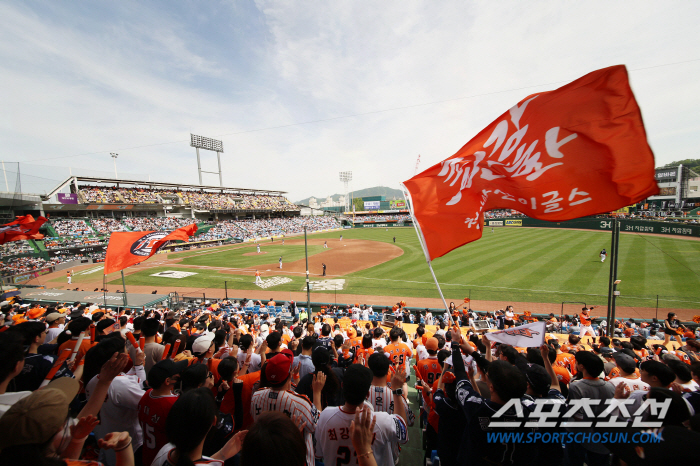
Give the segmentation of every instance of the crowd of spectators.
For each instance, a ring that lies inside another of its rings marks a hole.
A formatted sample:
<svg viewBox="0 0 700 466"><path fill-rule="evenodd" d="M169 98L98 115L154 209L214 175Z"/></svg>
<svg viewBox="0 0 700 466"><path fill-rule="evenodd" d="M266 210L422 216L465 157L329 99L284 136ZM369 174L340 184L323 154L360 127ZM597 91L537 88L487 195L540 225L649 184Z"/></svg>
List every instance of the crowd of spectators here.
<svg viewBox="0 0 700 466"><path fill-rule="evenodd" d="M24 240L22 241L17 241L6 243L0 246L0 256L4 257L6 256L33 253L34 249L28 241Z"/></svg>
<svg viewBox="0 0 700 466"><path fill-rule="evenodd" d="M44 244L47 250L51 250L58 249L75 247L96 246L105 244L108 238L100 238L92 235L90 236L62 237L52 237L44 239Z"/></svg>
<svg viewBox="0 0 700 466"><path fill-rule="evenodd" d="M0 274L6 276L25 273L37 270L82 258L84 255L67 254L65 255L58 255L47 260L39 257L22 257L9 260L0 260Z"/></svg>
<svg viewBox="0 0 700 466"><path fill-rule="evenodd" d="M60 236L76 236L91 235L95 234L94 230L87 224L85 220L79 219L67 219L63 220L53 220L51 223L52 226Z"/></svg>
<svg viewBox="0 0 700 466"><path fill-rule="evenodd" d="M129 231L125 224L119 220L112 218L103 218L99 219L91 219L90 222L92 227L97 233L102 234L110 234L113 232Z"/></svg>
<svg viewBox="0 0 700 466"><path fill-rule="evenodd" d="M121 203L120 193L118 188L114 187L96 186L80 186L79 192L87 203L94 204Z"/></svg>
<svg viewBox="0 0 700 466"><path fill-rule="evenodd" d="M338 228L340 227L339 223L334 217L322 216L310 217L295 217L248 220L231 220L219 222L206 233L197 237L198 240L224 239L227 238L238 238L242 240L267 237L302 233L305 226L309 232Z"/></svg>
<svg viewBox="0 0 700 466"><path fill-rule="evenodd" d="M145 188L135 187L131 188L98 186L81 186L79 190L86 202L99 204L110 203L145 204L170 204L172 198L176 196L182 200L182 204L189 205L201 210L257 210L290 211L298 210L298 207L289 201L283 196L238 194L176 189L169 190L160 188Z"/></svg>
<svg viewBox="0 0 700 466"><path fill-rule="evenodd" d="M16 305L0 307L0 431L0 464L86 464L124 466L136 464L157 466L205 464L222 466L229 459L242 466L263 465L312 466L317 462L331 465L355 457L359 466L394 465L399 461L400 445L408 442L408 427L416 421L406 397L406 361L390 371L394 359L408 355L405 334L398 328L384 340L383 350L372 354L359 345L353 348L357 335L369 337L369 331L356 326L339 332L326 323L295 319L291 326L271 317L236 312L225 302L187 311L110 311L91 304L47 307ZM76 355L75 360L60 359L65 350Z"/></svg>
<svg viewBox="0 0 700 466"><path fill-rule="evenodd" d="M189 218L167 217L134 217L122 219L123 223L127 225L132 231L150 231L154 230L163 231L171 231L188 225L194 223L198 222L194 219Z"/></svg>
<svg viewBox="0 0 700 466"><path fill-rule="evenodd" d="M187 310L110 311L93 304L47 307L7 304L0 309L0 397L0 464L77 464L91 460L114 466L139 464L156 466L204 464L277 465L351 464L392 466L413 450L400 448L408 442L408 429L419 416L424 438L411 440L426 449L425 456L444 466L471 464L523 465L698 464L700 431L700 342L689 338L683 346L670 348L636 337L623 341L602 336L586 343L576 336L546 335L544 345L518 348L460 326L420 324L408 334L400 318L389 331L376 322L340 317L308 316L306 311L290 304L291 321L251 310L250 303L222 301ZM412 367L421 409L414 414L406 393ZM65 362L57 358L73 350L76 359ZM394 312L402 316L401 302Z"/></svg>

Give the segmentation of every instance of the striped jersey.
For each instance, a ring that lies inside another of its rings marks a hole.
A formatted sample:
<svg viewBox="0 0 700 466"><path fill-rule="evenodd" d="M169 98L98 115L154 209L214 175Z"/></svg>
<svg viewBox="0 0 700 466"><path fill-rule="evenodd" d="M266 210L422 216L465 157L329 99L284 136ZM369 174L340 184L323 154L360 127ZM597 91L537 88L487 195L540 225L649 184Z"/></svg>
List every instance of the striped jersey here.
<svg viewBox="0 0 700 466"><path fill-rule="evenodd" d="M373 408L375 412L385 412L389 414L395 414L394 409L394 404L392 390L387 386L371 386L370 389L367 401ZM414 425L415 417L410 408L406 399L402 396L407 419L409 427Z"/></svg>
<svg viewBox="0 0 700 466"><path fill-rule="evenodd" d="M316 442L316 458L323 458L324 465L332 465L357 464L357 453L353 447L350 435L350 425L356 414L344 412L342 407L328 407L321 413L315 434ZM400 416L380 412L375 413L376 419L372 449L377 465L386 466L394 465L397 459L395 445L400 444L408 443L408 428ZM372 409L365 404L363 409Z"/></svg>
<svg viewBox="0 0 700 466"><path fill-rule="evenodd" d="M316 429L316 425L319 418L319 413L317 409L305 395L299 394L289 390L279 391L268 388L257 391L253 394L251 402L251 414L254 421L264 412L269 411L277 411L282 412L291 418L294 415L299 415L303 426L303 434L307 450L307 466L314 466L315 462L314 457L314 451L313 434Z"/></svg>

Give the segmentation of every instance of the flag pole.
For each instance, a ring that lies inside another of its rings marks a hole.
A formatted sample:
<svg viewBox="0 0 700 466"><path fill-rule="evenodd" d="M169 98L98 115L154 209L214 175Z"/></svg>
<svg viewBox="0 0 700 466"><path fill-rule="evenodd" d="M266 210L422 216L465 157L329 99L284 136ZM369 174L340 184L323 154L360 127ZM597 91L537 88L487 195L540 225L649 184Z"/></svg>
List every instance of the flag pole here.
<svg viewBox="0 0 700 466"><path fill-rule="evenodd" d="M128 304L126 290L124 274L122 268L121 272L121 276L123 284L123 297L124 307L127 307Z"/></svg>
<svg viewBox="0 0 700 466"><path fill-rule="evenodd" d="M419 242L423 251L430 271L444 306L450 323L454 324L452 317L449 312L449 307L447 304L438 281L432 267L432 262L430 258L420 226L415 217L410 193L403 184L401 184L405 200L409 208L409 212L411 216L415 231L416 231Z"/></svg>

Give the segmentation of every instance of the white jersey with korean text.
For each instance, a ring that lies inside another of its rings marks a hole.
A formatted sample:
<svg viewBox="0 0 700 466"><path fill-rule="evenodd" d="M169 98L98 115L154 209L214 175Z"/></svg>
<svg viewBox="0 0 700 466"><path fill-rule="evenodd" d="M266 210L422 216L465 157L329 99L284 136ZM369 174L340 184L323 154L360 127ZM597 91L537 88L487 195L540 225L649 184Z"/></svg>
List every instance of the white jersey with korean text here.
<svg viewBox="0 0 700 466"><path fill-rule="evenodd" d="M291 418L294 415L299 415L303 426L303 433L307 451L307 466L314 466L314 451L313 436L319 416L319 413L317 409L306 396L288 390L278 391L267 388L258 391L253 394L251 401L251 415L255 421L263 412L270 411L277 411L282 412Z"/></svg>
<svg viewBox="0 0 700 466"><path fill-rule="evenodd" d="M315 432L316 444L316 457L324 460L325 465L342 464L358 464L357 453L353 447L350 435L350 425L356 414L344 412L341 407L328 407L321 412ZM398 458L394 452L394 447L397 443L404 444L408 442L408 432L406 424L400 416L377 412L374 430L374 439L372 443L372 449L377 465L386 466L394 465ZM366 403L363 409L371 409Z"/></svg>
<svg viewBox="0 0 700 466"><path fill-rule="evenodd" d="M367 403L371 405L375 412L384 412L390 414L395 414L394 409L394 404L392 390L387 386L371 386L370 389ZM414 426L415 417L409 407L407 400L402 396L408 424L408 426Z"/></svg>

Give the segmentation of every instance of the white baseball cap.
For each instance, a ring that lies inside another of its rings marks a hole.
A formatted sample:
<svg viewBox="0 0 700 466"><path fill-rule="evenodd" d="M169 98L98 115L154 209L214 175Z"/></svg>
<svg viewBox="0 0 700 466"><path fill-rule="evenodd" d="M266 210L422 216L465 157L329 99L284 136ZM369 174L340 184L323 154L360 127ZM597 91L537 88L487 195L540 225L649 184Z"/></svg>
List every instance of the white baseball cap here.
<svg viewBox="0 0 700 466"><path fill-rule="evenodd" d="M206 352L210 347L213 340L215 336L212 332L201 336L196 339L193 344L192 348L192 352L200 354Z"/></svg>

